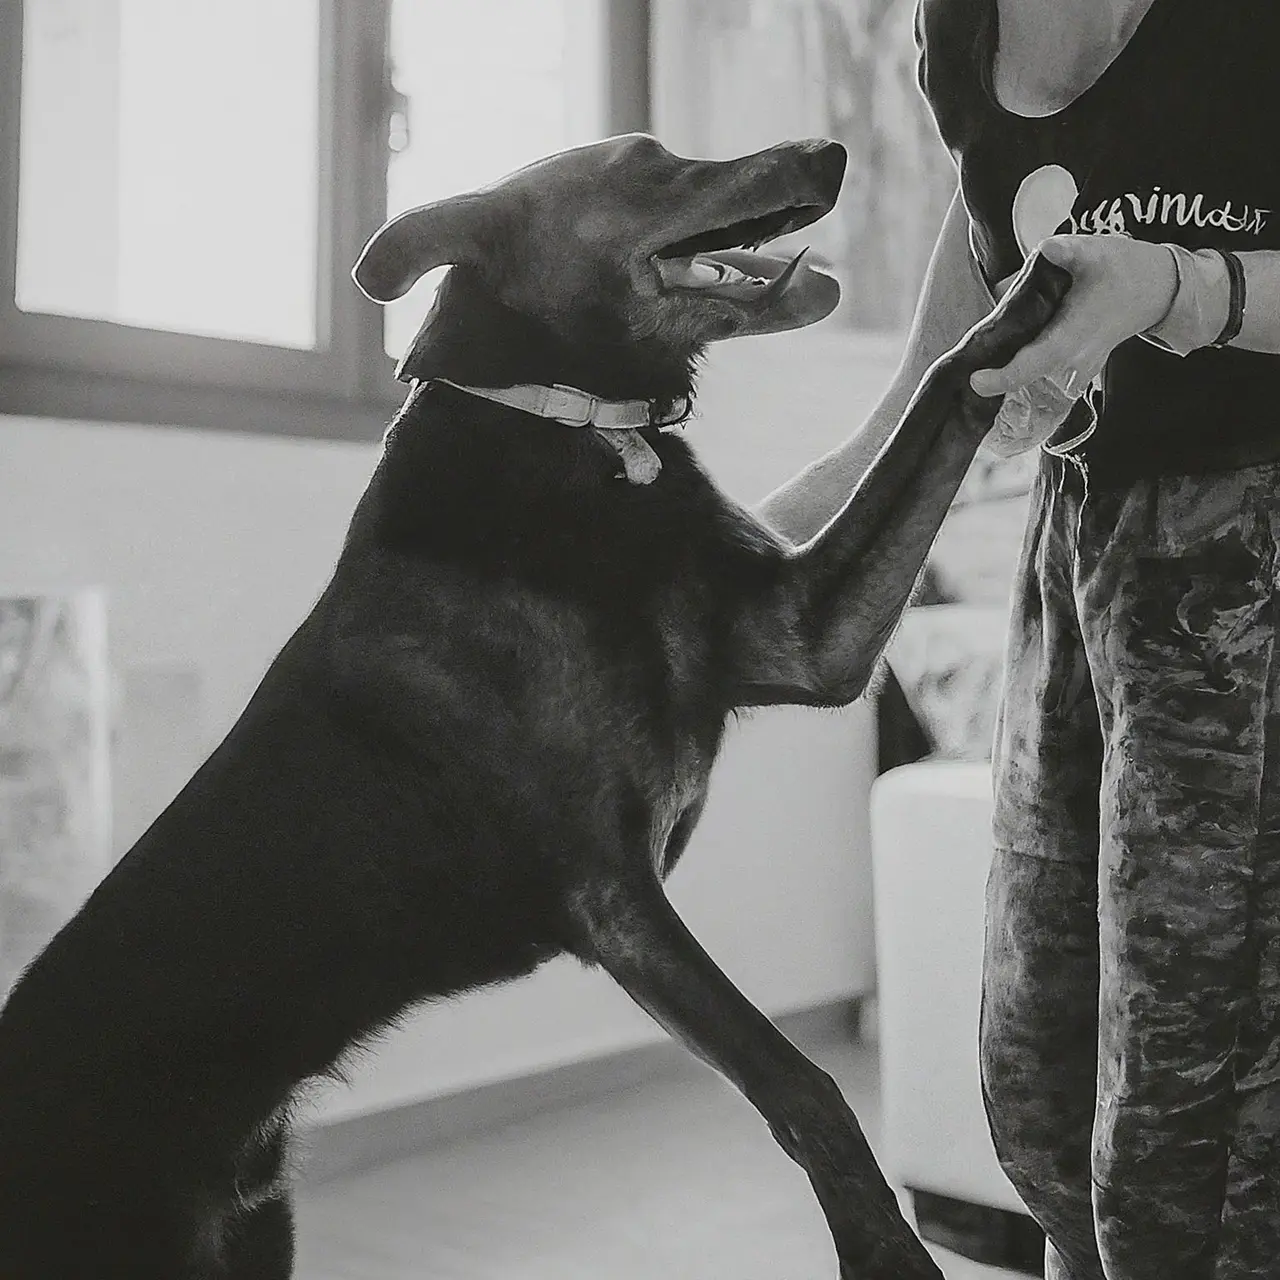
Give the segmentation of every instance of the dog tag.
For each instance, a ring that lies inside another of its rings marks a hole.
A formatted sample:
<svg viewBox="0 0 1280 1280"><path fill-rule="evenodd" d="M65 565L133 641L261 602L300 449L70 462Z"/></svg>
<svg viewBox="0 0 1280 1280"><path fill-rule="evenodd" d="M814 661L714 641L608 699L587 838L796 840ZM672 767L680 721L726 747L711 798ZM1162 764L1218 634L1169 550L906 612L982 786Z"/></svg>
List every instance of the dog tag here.
<svg viewBox="0 0 1280 1280"><path fill-rule="evenodd" d="M657 454L636 429L610 429L598 431L617 451L621 457L628 482L634 484L647 485L656 480L661 470L661 462Z"/></svg>

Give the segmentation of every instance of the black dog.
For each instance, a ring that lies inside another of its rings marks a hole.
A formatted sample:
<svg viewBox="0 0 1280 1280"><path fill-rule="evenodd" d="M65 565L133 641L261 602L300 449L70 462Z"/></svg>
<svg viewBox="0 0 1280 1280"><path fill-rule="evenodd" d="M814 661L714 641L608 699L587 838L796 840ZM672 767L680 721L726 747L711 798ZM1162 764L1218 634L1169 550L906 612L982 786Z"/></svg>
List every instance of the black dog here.
<svg viewBox="0 0 1280 1280"><path fill-rule="evenodd" d="M1066 274L1035 258L996 312L930 372L897 431L842 512L809 546L792 548L717 492L680 438L660 428L688 407L694 361L707 341L804 325L830 312L839 291L821 272L739 250L821 217L836 200L846 156L834 142L791 143L731 163L682 160L646 136L626 136L554 156L488 189L403 215L373 237L355 273L367 294L387 301L436 264L455 265L401 372L412 383L323 597L286 646L223 744L25 974L0 1018L0 1275L5 1280L282 1280L291 1273L293 1238L284 1169L291 1100L304 1080L334 1072L343 1055L420 1001L525 974L558 952L604 967L647 1011L741 1090L810 1178L828 1219L845 1279L933 1277L939 1273L905 1223L839 1090L733 988L675 915L661 889L695 826L728 713L766 703L845 704L861 694L909 596L934 535L997 407L967 389L971 369L1004 362L1046 323L1066 290Z"/></svg>

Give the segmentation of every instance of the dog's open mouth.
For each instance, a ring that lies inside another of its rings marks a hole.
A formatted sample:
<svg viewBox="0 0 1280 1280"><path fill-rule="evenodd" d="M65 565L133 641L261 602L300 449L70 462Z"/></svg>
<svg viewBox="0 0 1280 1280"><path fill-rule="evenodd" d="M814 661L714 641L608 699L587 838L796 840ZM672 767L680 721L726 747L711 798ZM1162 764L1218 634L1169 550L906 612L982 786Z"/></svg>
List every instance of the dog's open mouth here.
<svg viewBox="0 0 1280 1280"><path fill-rule="evenodd" d="M743 301L758 300L766 293L775 294L788 287L805 249L788 262L754 253L762 244L819 220L829 209L825 204L804 204L695 234L666 246L653 255L653 262L664 289L696 292Z"/></svg>

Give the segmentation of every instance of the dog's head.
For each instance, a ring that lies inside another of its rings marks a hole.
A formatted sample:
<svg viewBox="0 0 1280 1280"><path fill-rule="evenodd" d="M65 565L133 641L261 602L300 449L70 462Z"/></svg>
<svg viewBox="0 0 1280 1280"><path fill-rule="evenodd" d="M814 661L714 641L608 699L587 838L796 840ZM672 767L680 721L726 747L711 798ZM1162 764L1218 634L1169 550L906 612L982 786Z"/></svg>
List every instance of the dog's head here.
<svg viewBox="0 0 1280 1280"><path fill-rule="evenodd" d="M387 223L369 240L352 274L365 295L384 304L404 294L425 272L447 263L475 269L502 304L544 323L567 340L652 341L683 357L718 339L798 328L829 315L840 299L837 281L796 257L789 262L754 251L770 240L814 222L833 208L843 177L847 153L839 143L820 140L787 143L728 162L677 157L648 134L629 134L569 150L524 167L491 186L405 212Z"/></svg>

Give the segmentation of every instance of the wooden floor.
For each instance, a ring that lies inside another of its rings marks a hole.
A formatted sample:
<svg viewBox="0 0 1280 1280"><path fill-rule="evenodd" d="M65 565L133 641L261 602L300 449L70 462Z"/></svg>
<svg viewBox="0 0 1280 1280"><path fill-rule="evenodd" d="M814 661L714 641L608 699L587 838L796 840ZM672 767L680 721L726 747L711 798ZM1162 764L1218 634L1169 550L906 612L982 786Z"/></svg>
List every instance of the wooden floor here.
<svg viewBox="0 0 1280 1280"><path fill-rule="evenodd" d="M364 1173L306 1189L299 1196L299 1280L630 1280L641 1277L669 1280L828 1280L836 1275L834 1251L806 1179L776 1147L755 1112L713 1074L695 1064L688 1072L491 1132L480 1133ZM874 1149L879 1140L878 1069L874 1050L854 1042L804 1046L840 1082ZM936 1250L948 1280L1009 1276Z"/></svg>

